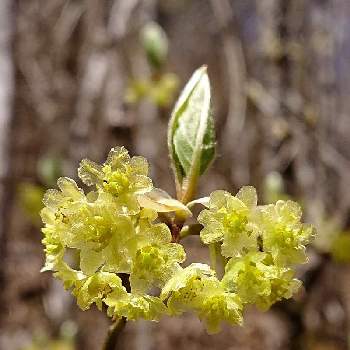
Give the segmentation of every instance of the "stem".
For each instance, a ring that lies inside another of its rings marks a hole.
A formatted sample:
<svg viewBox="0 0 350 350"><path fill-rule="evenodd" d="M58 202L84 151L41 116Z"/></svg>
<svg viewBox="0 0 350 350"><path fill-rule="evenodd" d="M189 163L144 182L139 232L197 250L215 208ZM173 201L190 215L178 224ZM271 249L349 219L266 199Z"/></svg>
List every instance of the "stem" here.
<svg viewBox="0 0 350 350"><path fill-rule="evenodd" d="M173 222L169 227L171 232L172 238L172 243L178 243L180 239L180 233L182 226L178 225L177 223Z"/></svg>
<svg viewBox="0 0 350 350"><path fill-rule="evenodd" d="M225 257L221 254L221 251L219 247L219 268L217 269L217 273L219 278L222 278L225 272L225 271L226 263L227 265L229 259Z"/></svg>
<svg viewBox="0 0 350 350"><path fill-rule="evenodd" d="M188 178L189 179L185 179L182 191L182 197L181 199L182 203L186 204L191 201L194 197L196 192L199 178L199 168L196 168L192 170L191 171Z"/></svg>
<svg viewBox="0 0 350 350"><path fill-rule="evenodd" d="M216 243L211 243L213 244L209 244L210 260L211 264L211 268L216 271L217 263L217 254Z"/></svg>
<svg viewBox="0 0 350 350"><path fill-rule="evenodd" d="M209 244L209 246L210 260L212 269L216 271L218 278L222 278L223 274L224 276L225 267L227 263L227 259L221 254L221 250L220 245L217 241L216 243Z"/></svg>
<svg viewBox="0 0 350 350"><path fill-rule="evenodd" d="M167 213L158 212L158 217L161 222L166 224L169 225L171 224L173 220L171 216Z"/></svg>
<svg viewBox="0 0 350 350"><path fill-rule="evenodd" d="M102 350L116 350L118 347L118 341L122 332L125 327L127 320L125 317L123 317L117 321L112 325L109 328L107 336L104 344Z"/></svg>

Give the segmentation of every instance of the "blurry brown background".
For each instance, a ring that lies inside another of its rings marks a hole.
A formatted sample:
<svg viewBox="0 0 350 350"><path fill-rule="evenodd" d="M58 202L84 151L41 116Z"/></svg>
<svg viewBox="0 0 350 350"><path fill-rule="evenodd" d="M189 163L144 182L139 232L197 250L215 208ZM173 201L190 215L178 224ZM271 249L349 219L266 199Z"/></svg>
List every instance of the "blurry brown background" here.
<svg viewBox="0 0 350 350"><path fill-rule="evenodd" d="M252 184L262 193L266 176L275 170L282 175L287 193L303 203L307 220L316 223L324 236L336 228L345 231L349 226L350 192L350 0L55 0L0 0L0 278L0 349L54 349L42 345L35 347L37 339L62 338L62 327L75 336L77 349L99 349L110 321L94 308L85 312L80 311L71 297L49 273L39 274L43 259L39 226L26 215L18 199L19 186L24 183L46 186L37 167L48 159L59 159L62 174L76 178L76 166L82 157L103 161L109 149L116 145L125 145L132 153L146 156L150 161L155 184L173 193L173 182L168 163L166 140L166 129L171 108L161 107L146 99L132 105L125 103L125 92L131 79L151 77L151 70L139 39L139 33L144 24L152 20L160 24L168 35L170 56L161 71L176 73L182 86L194 70L207 63L213 91L213 108L218 138L218 156L211 170L202 178L200 195L219 188L234 192L244 184ZM299 272L306 286L295 301L281 303L265 314L252 310L247 313L244 328L225 328L219 335L207 336L199 321L191 316L163 320L158 324L139 322L128 325L122 341L123 349L139 350L168 349L250 349L350 349L350 266L333 262L327 250L313 247L310 251L310 263ZM188 239L189 259L205 260L205 254L195 240ZM66 349L63 344L55 349Z"/></svg>

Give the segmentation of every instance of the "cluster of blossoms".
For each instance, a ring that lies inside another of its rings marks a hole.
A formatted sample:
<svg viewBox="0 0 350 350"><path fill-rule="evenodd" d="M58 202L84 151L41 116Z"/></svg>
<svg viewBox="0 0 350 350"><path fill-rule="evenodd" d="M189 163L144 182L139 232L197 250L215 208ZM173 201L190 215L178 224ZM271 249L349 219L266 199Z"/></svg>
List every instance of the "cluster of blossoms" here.
<svg viewBox="0 0 350 350"><path fill-rule="evenodd" d="M313 226L300 223L302 213L298 204L292 201L278 201L274 204L262 206L257 206L257 197L255 188L247 186L241 189L235 197L225 191L216 191L211 194L208 205L208 209L203 210L197 219L204 227L200 234L202 241L206 244L220 244L222 254L227 260L221 286L226 293L233 293L238 296L242 304L254 304L264 311L276 302L284 298L290 298L302 283L294 277L293 265L307 262L305 250L314 233Z"/></svg>
<svg viewBox="0 0 350 350"><path fill-rule="evenodd" d="M225 262L225 271L222 278L218 278L215 271L205 264L195 263L185 267L181 266L186 256L182 245L173 241L169 227L160 220L158 207L146 195L154 191L152 182L148 175L148 162L142 157L130 157L125 148L113 148L103 166L85 159L81 162L78 173L80 178L92 190L86 194L70 178L59 178L58 183L59 190L48 190L44 198L45 208L40 212L45 225L43 229L46 261L43 271L55 271L55 276L63 281L65 288L71 290L81 308L85 310L95 303L100 310L106 304L108 314L115 319L124 317L130 320L142 319L157 320L163 315L177 315L192 310L206 323L209 333L218 331L222 321L234 324L241 324L243 308L247 304L254 304L264 310L283 298L290 298L301 282L294 278L293 264L306 262L305 247L314 232L310 225L300 224L301 212L299 206L291 201L278 201L275 205L257 206L257 197L254 187L244 187L235 197L224 191L212 192L206 208L200 213L198 220L203 226L200 236L204 244L214 245L220 250Z"/></svg>
<svg viewBox="0 0 350 350"><path fill-rule="evenodd" d="M140 318L155 320L167 310L160 298L147 294L155 287L162 288L166 282L180 267L179 263L185 260L185 253L181 244L171 243L171 233L164 223L155 223L157 212L151 209L141 207L138 200L139 196L152 190L152 183L148 176L148 163L143 157L130 158L125 148L116 148L111 150L107 160L102 166L88 160L82 160L78 171L80 179L88 186L94 187L86 196L73 180L66 178L59 178L58 183L59 190L48 190L44 198L45 207L40 214L45 225L43 229L46 260L43 270L54 270L55 276L63 281L66 288L71 289L80 307L85 310L95 303L100 310L104 302L108 307L108 314L116 318L125 317L132 320ZM122 284L122 274L129 275L129 287ZM68 260L73 261L69 266Z"/></svg>

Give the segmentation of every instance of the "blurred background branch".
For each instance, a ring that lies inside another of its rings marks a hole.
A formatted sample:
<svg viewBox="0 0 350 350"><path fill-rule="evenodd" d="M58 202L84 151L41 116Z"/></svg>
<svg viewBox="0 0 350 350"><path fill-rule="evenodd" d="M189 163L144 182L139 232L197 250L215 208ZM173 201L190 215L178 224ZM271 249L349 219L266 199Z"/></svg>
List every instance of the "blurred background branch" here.
<svg viewBox="0 0 350 350"><path fill-rule="evenodd" d="M70 296L47 274L38 274L43 262L38 214L44 189L54 186L56 177L64 175L74 177L78 161L85 156L100 162L112 146L124 145L133 153L148 156L155 185L173 193L166 143L166 128L173 101L179 88L200 65L207 64L213 88L213 109L218 137L218 158L200 185L200 196L219 188L235 192L241 185L252 184L268 198L292 198L301 202L310 220L317 225L320 238L310 251L310 262L299 274L306 280L313 280L295 302L280 304L266 314L248 313L244 328L227 328L218 336L207 336L199 323L189 315L179 319L164 319L159 324L129 323L121 341L127 349L294 349L349 349L350 300L349 265L334 258L343 257L349 232L350 106L350 3L346 0L309 1L305 0L86 0L1 0L0 5L0 247L2 274L0 296L2 301L0 349L33 349L65 344L79 349L90 350L100 348L110 321L94 309L82 312L72 305ZM157 24L166 46L161 64L151 61L143 40L144 31L148 24ZM196 237L188 236L183 242L190 251L187 262L208 260Z"/></svg>

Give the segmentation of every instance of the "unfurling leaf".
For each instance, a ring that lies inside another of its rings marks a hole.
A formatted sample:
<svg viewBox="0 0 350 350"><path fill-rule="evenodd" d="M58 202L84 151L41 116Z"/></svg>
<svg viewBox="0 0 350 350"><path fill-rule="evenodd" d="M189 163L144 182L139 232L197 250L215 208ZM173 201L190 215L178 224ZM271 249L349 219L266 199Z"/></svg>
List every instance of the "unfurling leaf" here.
<svg viewBox="0 0 350 350"><path fill-rule="evenodd" d="M205 171L214 157L215 151L215 136L214 125L210 110L210 101L211 97L209 80L205 65L194 73L182 92L173 110L168 130L168 145L174 171L179 192L183 194L181 196L184 203L191 199L199 176Z"/></svg>
<svg viewBox="0 0 350 350"><path fill-rule="evenodd" d="M173 198L166 192L158 188L154 188L153 190L147 193L138 196L138 201L141 207L154 210L158 212L174 212L181 211L185 213L187 217L192 215L191 211L184 204L177 200Z"/></svg>

